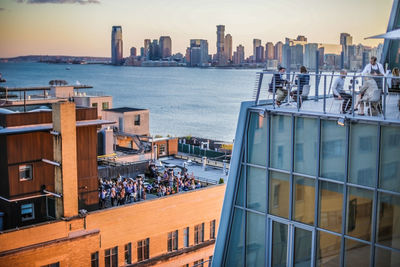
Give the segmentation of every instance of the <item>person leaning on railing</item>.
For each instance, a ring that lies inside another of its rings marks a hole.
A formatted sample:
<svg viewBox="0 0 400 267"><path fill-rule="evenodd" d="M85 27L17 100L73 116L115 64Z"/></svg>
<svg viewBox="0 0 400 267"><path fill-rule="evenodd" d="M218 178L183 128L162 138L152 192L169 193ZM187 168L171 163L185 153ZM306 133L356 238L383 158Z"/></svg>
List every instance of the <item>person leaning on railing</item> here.
<svg viewBox="0 0 400 267"><path fill-rule="evenodd" d="M344 87L344 83L347 73L348 72L344 69L340 71L340 76L335 78L335 79L332 86L333 94L335 99L343 100L342 107L342 113L345 113L349 111L351 107L352 103L352 95L349 94L345 92Z"/></svg>

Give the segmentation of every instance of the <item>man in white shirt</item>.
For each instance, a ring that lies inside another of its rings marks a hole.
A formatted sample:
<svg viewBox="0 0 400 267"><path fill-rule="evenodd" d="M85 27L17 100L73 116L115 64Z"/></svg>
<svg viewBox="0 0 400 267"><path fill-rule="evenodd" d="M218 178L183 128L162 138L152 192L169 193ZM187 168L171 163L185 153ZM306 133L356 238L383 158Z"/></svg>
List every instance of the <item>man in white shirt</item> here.
<svg viewBox="0 0 400 267"><path fill-rule="evenodd" d="M333 82L332 88L334 97L340 100L344 99L343 100L342 107L342 113L346 113L351 108L352 102L352 95L349 94L345 92L344 87L344 82L347 75L347 71L345 70L341 70L340 72L340 76L335 78Z"/></svg>
<svg viewBox="0 0 400 267"><path fill-rule="evenodd" d="M382 64L381 64L377 62L377 58L374 56L372 56L369 64L366 65L362 73L362 75L380 76L384 76L385 72L383 67ZM379 89L382 89L383 85L382 87L383 79L381 78L374 78L377 84Z"/></svg>

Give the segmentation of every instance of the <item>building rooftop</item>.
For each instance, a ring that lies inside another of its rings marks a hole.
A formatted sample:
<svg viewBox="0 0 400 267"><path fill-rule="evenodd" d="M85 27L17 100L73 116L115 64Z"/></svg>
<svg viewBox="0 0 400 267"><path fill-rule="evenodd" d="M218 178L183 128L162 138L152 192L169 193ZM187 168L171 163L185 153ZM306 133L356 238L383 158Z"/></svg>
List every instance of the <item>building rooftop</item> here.
<svg viewBox="0 0 400 267"><path fill-rule="evenodd" d="M141 111L146 110L148 109L137 108L125 107L122 107L118 108L114 108L104 110L107 111L122 113L136 111Z"/></svg>

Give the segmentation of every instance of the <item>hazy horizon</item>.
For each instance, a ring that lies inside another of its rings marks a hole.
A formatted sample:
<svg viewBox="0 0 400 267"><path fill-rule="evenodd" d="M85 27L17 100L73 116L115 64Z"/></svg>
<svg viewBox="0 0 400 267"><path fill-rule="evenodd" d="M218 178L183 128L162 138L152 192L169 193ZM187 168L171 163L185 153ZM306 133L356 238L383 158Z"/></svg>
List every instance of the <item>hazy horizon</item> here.
<svg viewBox="0 0 400 267"><path fill-rule="evenodd" d="M376 0L330 1L322 0L282 0L278 1L266 0L250 0L245 2L236 0L221 0L217 2L206 0L201 2L190 0L176 0L166 3L160 0L137 1L119 0L4 0L0 5L0 35L3 39L0 43L0 57L4 58L31 55L54 55L77 56L110 57L111 29L113 25L122 25L124 57L129 56L129 49L134 45L139 53L145 39L157 39L164 34L172 37L172 53L180 52L184 54L190 39L207 39L209 44L209 54L216 53L216 25L223 24L226 29L225 34L230 33L233 38L233 50L240 44L244 45L246 58L252 54L252 38L261 39L263 45L268 42L284 41L284 37L295 38L299 35L305 35L310 43L321 43L338 44L341 31L353 35L353 43L375 46L383 40L363 40L366 37L386 32L390 12L393 0L380 0L378 5Z"/></svg>

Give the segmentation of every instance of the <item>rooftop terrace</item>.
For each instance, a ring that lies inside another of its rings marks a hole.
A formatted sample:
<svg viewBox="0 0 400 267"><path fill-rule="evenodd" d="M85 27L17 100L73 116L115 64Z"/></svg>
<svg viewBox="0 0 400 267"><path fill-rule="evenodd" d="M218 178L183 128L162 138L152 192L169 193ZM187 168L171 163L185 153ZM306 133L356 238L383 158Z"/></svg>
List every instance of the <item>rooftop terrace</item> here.
<svg viewBox="0 0 400 267"><path fill-rule="evenodd" d="M391 123L400 123L400 89L391 88L392 80L400 78L381 76L382 85L380 106L378 112L370 112L366 106L364 116L358 115L359 111L356 108L357 97L360 93L360 89L363 83L362 81L365 77L374 78L378 78L371 76L365 76L356 73L348 74L344 79L344 88L353 98L352 104L349 104L349 111L343 114L341 106L344 101L334 98L332 85L335 79L341 75L338 73L310 73L309 92L308 96L303 96L302 101L296 95L293 97L286 97L278 106L277 100L278 86L274 85L273 75L279 72L265 71L257 74L253 98L254 102L254 107L261 112L272 111L286 113L297 113L329 117L335 117L349 119L376 121ZM291 82L282 87L290 92L296 91L298 86L294 83L300 73L284 73L283 78ZM298 101L301 105L297 105Z"/></svg>

